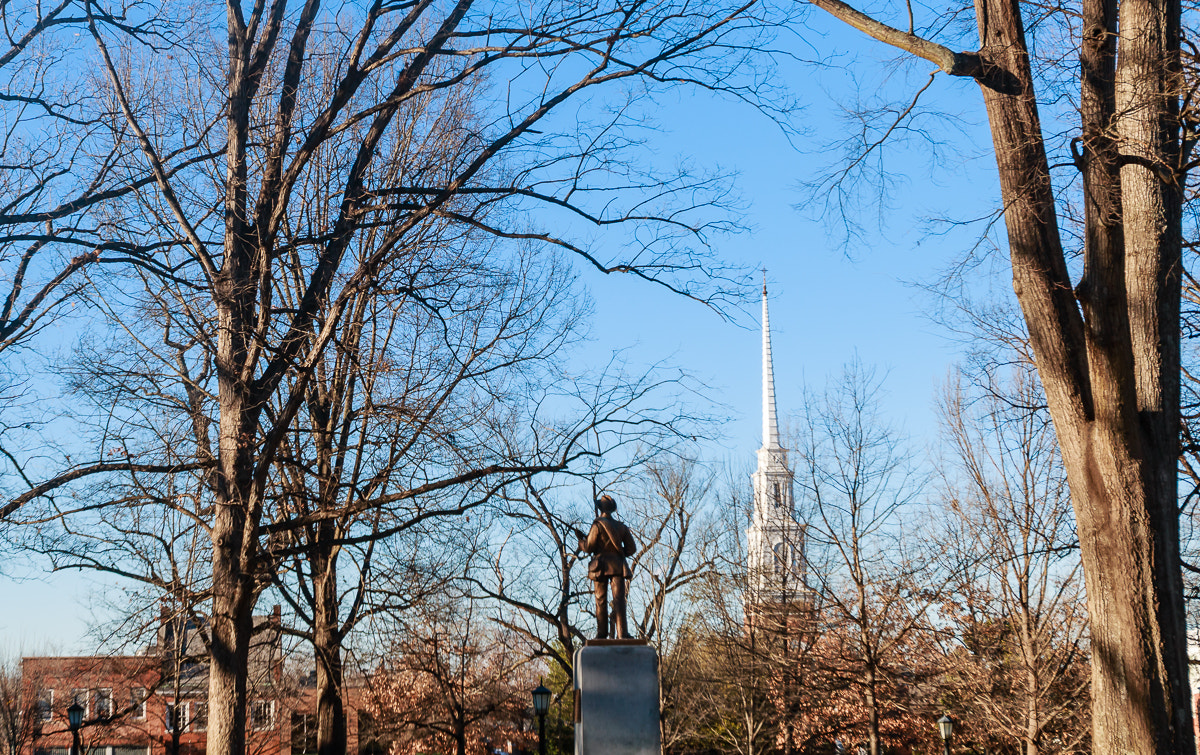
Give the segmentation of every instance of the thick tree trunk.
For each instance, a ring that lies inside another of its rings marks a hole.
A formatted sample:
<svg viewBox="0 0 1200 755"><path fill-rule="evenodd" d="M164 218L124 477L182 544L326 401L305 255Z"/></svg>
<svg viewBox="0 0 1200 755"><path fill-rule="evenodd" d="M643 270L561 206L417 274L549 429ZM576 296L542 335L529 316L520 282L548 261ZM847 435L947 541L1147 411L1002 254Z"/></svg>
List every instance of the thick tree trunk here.
<svg viewBox="0 0 1200 755"><path fill-rule="evenodd" d="M257 591L254 569L257 544L257 512L259 497L254 493L255 445L259 407L250 398L254 359L249 348L254 331L254 306L253 249L246 219L247 177L246 159L252 86L248 79L251 40L246 39L246 28L235 5L227 4L229 30L227 83L230 89L226 115L227 146L226 151L224 260L212 290L218 323L217 366L218 388L218 460L214 483L215 515L211 535L213 554L212 602L213 607L207 755L245 755L248 661Z"/></svg>
<svg viewBox="0 0 1200 755"><path fill-rule="evenodd" d="M209 710L206 751L211 755L244 755L246 742L247 671L256 593L241 561L244 517L238 506L219 505L212 533L213 547L213 613L211 623L211 651L208 706Z"/></svg>
<svg viewBox="0 0 1200 755"><path fill-rule="evenodd" d="M1024 747L1025 755L1039 755L1042 729L1039 707L1041 692L1037 673L1035 669L1031 668L1027 670L1026 691L1026 723L1024 739Z"/></svg>
<svg viewBox="0 0 1200 755"><path fill-rule="evenodd" d="M864 694L868 717L868 751L870 755L880 755L879 706L877 694L877 674L873 664L868 663L865 677Z"/></svg>
<svg viewBox="0 0 1200 755"><path fill-rule="evenodd" d="M1127 669L1136 673L1137 663L1149 669L1148 704L1151 722L1160 737L1160 752L1195 752L1188 679L1182 577L1180 566L1177 487L1180 426L1181 180L1178 173L1178 101L1180 94L1180 3L1176 0L1123 0L1120 7L1120 44L1116 76L1116 130L1123 159L1120 171L1126 256L1126 281L1137 393L1136 410L1145 469L1145 511L1136 511L1138 568L1144 572L1134 586L1138 601L1122 639L1137 646L1137 654L1129 658ZM1110 700L1094 725L1111 732L1110 747L1124 746L1122 705L1129 705L1129 689L1111 674L1102 691Z"/></svg>
<svg viewBox="0 0 1200 755"><path fill-rule="evenodd" d="M1061 447L1076 513L1092 624L1093 678L1093 745L1098 753L1193 753L1188 695L1175 507L1175 466L1178 454L1178 255L1171 251L1171 233L1178 244L1177 203L1161 180L1132 192L1128 181L1113 182L1113 149L1104 141L1106 52L1084 48L1085 189L1089 219L1085 273L1078 290L1084 317L1078 317L1063 259L1018 2L976 0L985 62L1003 69L1011 89L983 86L999 169L1016 293L1023 310ZM1165 88L1118 106L1118 134L1132 110L1162 126ZM1090 44L1106 41L1113 19L1092 5L1085 36ZM1163 62L1163 55L1139 54L1128 38L1146 39L1122 14L1121 56ZM1125 165L1120 176L1154 174L1140 165ZM1151 5L1143 0L1126 0L1124 7ZM1161 8L1149 14L1162 19Z"/></svg>
<svg viewBox="0 0 1200 755"><path fill-rule="evenodd" d="M252 524L252 462L245 413L241 410L245 405L236 382L221 377L220 446L215 490L216 512L211 532L212 551L212 588L211 657L209 699L209 718L206 750L209 755L244 755L246 747L246 715L249 650L253 629L253 613L258 595L253 559L258 536ZM219 345L220 355L231 353L225 330Z"/></svg>
<svg viewBox="0 0 1200 755"><path fill-rule="evenodd" d="M313 562L314 632L313 636L317 678L317 755L347 755L347 728L343 692L343 673L341 637L338 612L336 553L327 553L328 547L320 543L321 552ZM331 534L324 542L333 538Z"/></svg>

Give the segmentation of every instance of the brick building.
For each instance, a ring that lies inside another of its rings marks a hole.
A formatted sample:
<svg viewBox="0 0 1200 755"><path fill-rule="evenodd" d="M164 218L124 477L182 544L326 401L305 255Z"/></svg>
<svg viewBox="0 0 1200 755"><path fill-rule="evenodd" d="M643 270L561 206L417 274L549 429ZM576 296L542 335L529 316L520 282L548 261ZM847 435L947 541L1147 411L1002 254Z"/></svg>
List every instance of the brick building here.
<svg viewBox="0 0 1200 755"><path fill-rule="evenodd" d="M84 709L80 738L84 755L204 755L207 732L208 667L204 641L205 623L192 619L176 621L164 612L155 640L142 654L122 656L32 657L22 658L22 703L28 734L20 755L68 755L72 740L66 709L75 701ZM283 671L280 617L278 606L271 615L256 617L256 638L251 650L247 720L247 755L310 755L315 752L315 696L311 677L291 678ZM350 716L348 752L357 752L356 716Z"/></svg>

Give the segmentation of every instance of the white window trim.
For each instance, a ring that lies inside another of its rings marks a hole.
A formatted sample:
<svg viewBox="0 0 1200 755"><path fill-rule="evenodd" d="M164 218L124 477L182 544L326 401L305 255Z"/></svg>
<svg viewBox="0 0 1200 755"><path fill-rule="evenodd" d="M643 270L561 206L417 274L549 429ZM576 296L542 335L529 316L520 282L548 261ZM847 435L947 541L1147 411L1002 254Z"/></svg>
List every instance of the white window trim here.
<svg viewBox="0 0 1200 755"><path fill-rule="evenodd" d="M275 700L257 699L252 702L251 715L253 721L253 707L261 703L267 706L268 715L266 725L252 725L252 730L257 731L269 731L275 729Z"/></svg>
<svg viewBox="0 0 1200 755"><path fill-rule="evenodd" d="M180 720L179 733L187 732L189 727L190 719L189 713L191 709L187 700L183 701L175 701L165 703L165 730L170 733L175 733L176 729L174 727L176 711L181 711L182 715Z"/></svg>
<svg viewBox="0 0 1200 755"><path fill-rule="evenodd" d="M39 694L38 704L39 708L39 719L44 722L53 720L54 700L54 694L55 692L53 688L42 689ZM45 709L41 709L41 698L43 694L48 694L48 704Z"/></svg>
<svg viewBox="0 0 1200 755"><path fill-rule="evenodd" d="M111 718L115 712L113 693L113 688L97 688L95 691L95 713L98 718ZM107 700L107 711L101 711L101 703Z"/></svg>
<svg viewBox="0 0 1200 755"><path fill-rule="evenodd" d="M130 691L131 704L134 706L131 717L132 720L143 721L146 719L148 694L146 688L142 687L132 687Z"/></svg>
<svg viewBox="0 0 1200 755"><path fill-rule="evenodd" d="M204 715L202 719L199 716L197 712L197 714L191 723L193 724L193 731L200 732L207 732L207 720L208 718L207 701L198 701L194 703L196 711L198 711L202 705L204 708Z"/></svg>
<svg viewBox="0 0 1200 755"><path fill-rule="evenodd" d="M77 703L82 694L83 719L86 720L90 718L89 712L90 706L90 691L85 688L73 688L71 692L71 704Z"/></svg>

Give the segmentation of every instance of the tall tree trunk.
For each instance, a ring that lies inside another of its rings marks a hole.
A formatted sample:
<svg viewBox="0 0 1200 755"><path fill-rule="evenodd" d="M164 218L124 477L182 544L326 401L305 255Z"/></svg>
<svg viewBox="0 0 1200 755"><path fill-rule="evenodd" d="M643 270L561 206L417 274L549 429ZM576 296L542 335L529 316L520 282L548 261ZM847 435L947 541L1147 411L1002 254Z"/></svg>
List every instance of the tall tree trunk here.
<svg viewBox="0 0 1200 755"><path fill-rule="evenodd" d="M317 755L345 755L347 750L347 725L345 716L341 633L339 625L337 585L336 550L332 553L328 544L334 537L330 531L327 537L320 538L318 545L319 554L313 562L314 589L313 636L316 659L317 713ZM326 522L320 529L333 529Z"/></svg>
<svg viewBox="0 0 1200 755"><path fill-rule="evenodd" d="M246 716L249 651L253 628L253 614L258 595L254 562L258 534L249 513L253 510L251 440L245 425L244 400L228 379L221 379L220 447L215 489L216 511L211 532L212 552L212 596L211 657L209 679L209 720L206 749L208 755L244 755L246 747ZM221 356L228 354L227 331L223 328L219 347Z"/></svg>
<svg viewBox="0 0 1200 755"><path fill-rule="evenodd" d="M1178 255L1170 251L1172 233L1177 248L1179 234L1165 183L1131 192L1129 181L1114 182L1114 156L1104 123L1111 98L1105 92L1109 52L1102 48L1112 26L1111 6L1090 4L1084 57L1085 189L1089 218L1085 273L1077 291L1084 317L1078 319L1063 259L1018 2L976 0L984 58L1003 70L1010 88L982 87L996 150L1017 295L1023 310L1062 450L1076 514L1092 625L1094 715L1093 740L1097 753L1183 753L1191 751L1190 714L1184 665L1182 598L1174 491L1178 441L1178 293ZM1117 124L1120 135L1133 110L1161 125L1165 89L1152 96L1128 96ZM1144 58L1126 40L1154 36L1134 32L1122 18L1121 57ZM1142 178L1155 171L1128 164L1120 169L1122 180L1132 168ZM1126 0L1121 15L1132 14L1131 6L1149 6L1145 0Z"/></svg>
<svg viewBox="0 0 1200 755"><path fill-rule="evenodd" d="M1181 6L1178 0L1082 0L1081 97L1082 152L1075 155L1083 176L1086 228L1083 278L1073 293L1062 249L1019 0L974 0L981 44L978 54L960 53L880 23L839 0L809 0L839 18L886 43L931 60L949 74L974 77L981 85L997 160L1014 283L1057 434L1075 508L1092 631L1093 745L1097 752L1142 755L1195 755L1189 692L1176 489L1180 426L1179 407L1182 178L1178 115L1182 81L1179 46Z"/></svg>
<svg viewBox="0 0 1200 755"><path fill-rule="evenodd" d="M877 674L873 663L868 661L865 677L864 694L868 718L868 751L870 755L880 755L879 705L877 693Z"/></svg>
<svg viewBox="0 0 1200 755"><path fill-rule="evenodd" d="M1130 321L1137 392L1136 409L1146 465L1146 522L1137 517L1140 565L1145 571L1137 597L1142 601L1125 638L1132 643L1138 637L1137 661L1149 668L1151 721L1162 738L1163 752L1195 752L1187 666L1186 621L1180 563L1177 484L1180 449L1180 335L1182 211L1181 177L1179 173L1178 106L1181 89L1180 32L1181 4L1176 0L1123 0L1120 11L1121 38L1116 80L1117 132L1124 160L1120 169L1127 260L1126 285L1131 303ZM1117 747L1124 724L1120 716L1105 714L1097 724L1113 731L1112 747ZM1124 700L1128 692L1110 681L1103 693Z"/></svg>
<svg viewBox="0 0 1200 755"><path fill-rule="evenodd" d="M1038 755L1040 751L1041 731L1041 724L1039 708L1040 692L1040 686L1036 669L1030 668L1027 670L1026 691L1026 727L1024 739L1024 745L1025 755Z"/></svg>
<svg viewBox="0 0 1200 755"><path fill-rule="evenodd" d="M237 4L227 2L228 45L226 151L224 258L211 292L217 313L218 337L216 361L218 385L218 458L214 484L215 516L211 532L213 568L212 587L213 614L207 755L245 755L249 649L257 594L254 558L257 554L257 510L261 498L254 492L255 447L261 403L251 399L255 360L250 347L255 323L254 247L247 217L247 149L253 84L249 79L251 40Z"/></svg>
<svg viewBox="0 0 1200 755"><path fill-rule="evenodd" d="M247 674L250 641L253 627L253 610L256 597L253 585L241 562L242 513L238 507L226 504L219 507L212 532L213 548L213 613L211 623L211 655L209 677L209 716L206 751L211 755L245 755Z"/></svg>

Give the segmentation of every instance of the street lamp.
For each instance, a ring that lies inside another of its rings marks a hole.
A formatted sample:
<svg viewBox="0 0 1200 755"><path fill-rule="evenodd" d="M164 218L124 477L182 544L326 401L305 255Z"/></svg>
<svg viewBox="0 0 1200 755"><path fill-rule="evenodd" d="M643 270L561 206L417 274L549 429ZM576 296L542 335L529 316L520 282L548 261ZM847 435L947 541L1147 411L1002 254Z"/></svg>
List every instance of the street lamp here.
<svg viewBox="0 0 1200 755"><path fill-rule="evenodd" d="M67 709L68 724L72 735L72 746L71 755L80 755L81 751L79 731L82 724L84 709L76 700Z"/></svg>
<svg viewBox="0 0 1200 755"><path fill-rule="evenodd" d="M540 685L532 691L534 709L539 721L539 755L546 755L545 734L545 718L549 710L551 691L542 684L538 684Z"/></svg>
<svg viewBox="0 0 1200 755"><path fill-rule="evenodd" d="M954 722L946 713L936 721L939 734L943 741L944 755L950 755L951 751L950 746L950 742L953 736Z"/></svg>

